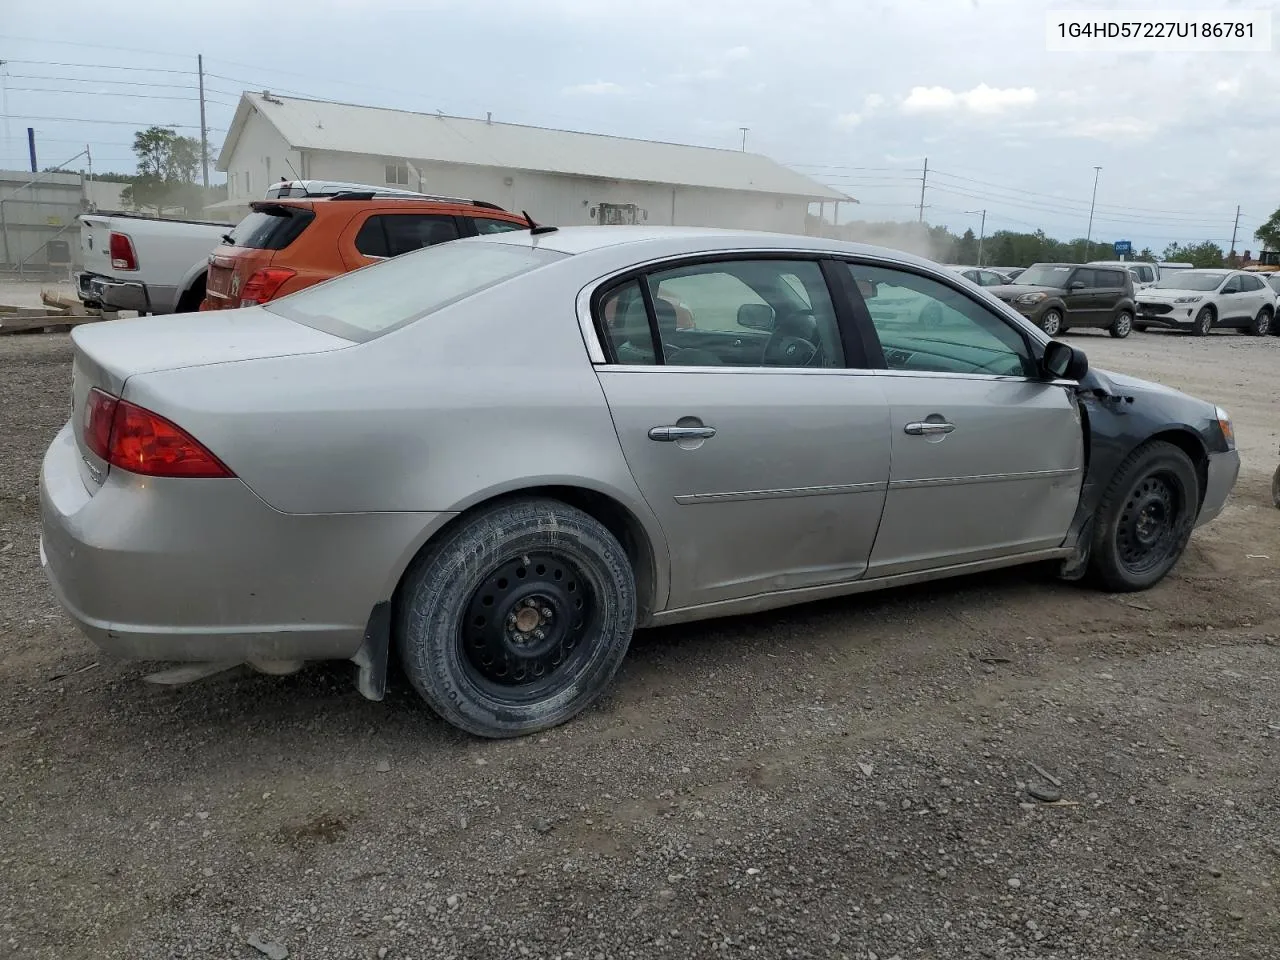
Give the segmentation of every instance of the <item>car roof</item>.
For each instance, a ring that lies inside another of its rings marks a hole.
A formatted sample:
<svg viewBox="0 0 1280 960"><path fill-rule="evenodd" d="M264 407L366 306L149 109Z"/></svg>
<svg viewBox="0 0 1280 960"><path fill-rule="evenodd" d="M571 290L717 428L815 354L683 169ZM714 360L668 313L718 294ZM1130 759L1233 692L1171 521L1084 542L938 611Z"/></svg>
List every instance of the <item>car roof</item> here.
<svg viewBox="0 0 1280 960"><path fill-rule="evenodd" d="M826 252L849 256L861 255L935 270L946 269L934 261L902 251L873 245L802 235L736 229L650 225L587 225L563 227L544 233L516 231L465 239L457 242L492 242L523 246L535 246L571 255L588 253L626 245L645 248L634 251L637 258L664 254L680 255L704 251L709 253L757 249L820 253Z"/></svg>

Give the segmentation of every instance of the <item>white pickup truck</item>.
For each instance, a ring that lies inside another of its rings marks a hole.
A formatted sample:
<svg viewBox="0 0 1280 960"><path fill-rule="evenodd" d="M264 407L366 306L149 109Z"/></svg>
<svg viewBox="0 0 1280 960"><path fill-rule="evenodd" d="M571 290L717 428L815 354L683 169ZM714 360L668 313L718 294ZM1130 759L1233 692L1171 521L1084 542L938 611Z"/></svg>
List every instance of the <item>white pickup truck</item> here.
<svg viewBox="0 0 1280 960"><path fill-rule="evenodd" d="M161 218L137 214L112 212L80 215L84 270L75 276L79 298L87 305L113 311L136 311L142 315L197 311L204 298L209 255L234 225L222 222Z"/></svg>

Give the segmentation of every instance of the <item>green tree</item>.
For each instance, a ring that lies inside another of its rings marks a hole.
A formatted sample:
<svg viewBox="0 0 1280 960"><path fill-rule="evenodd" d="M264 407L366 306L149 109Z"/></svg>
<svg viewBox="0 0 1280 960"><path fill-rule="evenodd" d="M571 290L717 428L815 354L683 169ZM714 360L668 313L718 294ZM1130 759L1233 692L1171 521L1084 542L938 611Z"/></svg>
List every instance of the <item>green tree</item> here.
<svg viewBox="0 0 1280 960"><path fill-rule="evenodd" d="M1278 208L1262 226L1258 227L1254 234L1255 238L1262 241L1266 250L1272 251L1280 250L1280 210Z"/></svg>
<svg viewBox="0 0 1280 960"><path fill-rule="evenodd" d="M187 212L196 212L203 206L204 200L198 189L194 189L196 176L201 167L201 145L199 139L182 136L165 127L152 126L135 134L133 147L137 160L137 175L130 187L122 191L122 199L137 207L154 208L159 215L166 206L181 206Z"/></svg>
<svg viewBox="0 0 1280 960"><path fill-rule="evenodd" d="M1219 245L1210 241L1201 241L1201 242L1189 244L1182 248L1182 254L1184 258L1198 268L1216 268L1224 266L1225 260L1224 252Z"/></svg>

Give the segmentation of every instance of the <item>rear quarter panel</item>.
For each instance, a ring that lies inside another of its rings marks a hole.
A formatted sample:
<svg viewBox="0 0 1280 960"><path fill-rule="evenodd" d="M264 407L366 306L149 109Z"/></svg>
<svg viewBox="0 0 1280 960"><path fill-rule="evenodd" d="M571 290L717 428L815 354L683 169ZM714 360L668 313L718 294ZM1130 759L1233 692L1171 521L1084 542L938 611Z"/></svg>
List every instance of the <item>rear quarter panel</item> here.
<svg viewBox="0 0 1280 960"><path fill-rule="evenodd" d="M575 313L576 287L568 290L555 265L525 278L523 283L500 285L377 339L324 354L245 361L140 375L127 382L126 396L175 420L210 448L270 506L287 513L406 511L441 512L461 510L498 493L529 486L569 483L608 493L639 517L649 513L624 460L603 394L586 352Z"/></svg>

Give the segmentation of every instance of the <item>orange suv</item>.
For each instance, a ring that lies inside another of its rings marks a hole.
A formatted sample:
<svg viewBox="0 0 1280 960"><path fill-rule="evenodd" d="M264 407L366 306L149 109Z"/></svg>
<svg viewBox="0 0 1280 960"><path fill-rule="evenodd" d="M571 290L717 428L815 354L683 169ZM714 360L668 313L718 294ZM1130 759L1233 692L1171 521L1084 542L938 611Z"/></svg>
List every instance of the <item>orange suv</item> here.
<svg viewBox="0 0 1280 960"><path fill-rule="evenodd" d="M530 228L529 220L483 201L430 197L400 191L383 193L374 189L342 189L328 195L293 196L282 190L278 199L252 202L251 211L223 240L224 245L210 255L205 298L200 310L227 309L264 303L360 267L430 245L468 236ZM302 194L306 186L293 187Z"/></svg>

